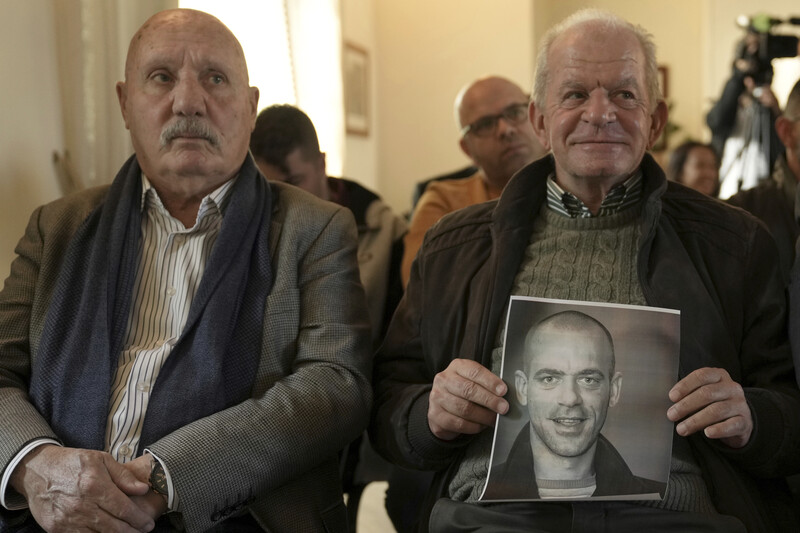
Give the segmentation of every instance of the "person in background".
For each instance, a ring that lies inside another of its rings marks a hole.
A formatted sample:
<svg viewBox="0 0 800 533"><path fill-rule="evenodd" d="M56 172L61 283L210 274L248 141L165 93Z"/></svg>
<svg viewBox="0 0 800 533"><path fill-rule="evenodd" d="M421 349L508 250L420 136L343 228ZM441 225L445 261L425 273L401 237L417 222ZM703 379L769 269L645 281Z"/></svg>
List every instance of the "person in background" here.
<svg viewBox="0 0 800 533"><path fill-rule="evenodd" d="M301 109L286 104L268 106L259 113L250 141L250 149L257 165L267 179L291 184L301 188L324 200L331 201L350 210L355 218L358 229L358 260L361 279L365 289L372 327L372 339L374 349L381 342L390 318L403 292L399 271L403 247L402 238L407 229L404 220L394 214L389 206L376 194L354 181L328 176L326 170L325 153L321 152L315 127L310 119Z"/></svg>
<svg viewBox="0 0 800 533"><path fill-rule="evenodd" d="M401 271L404 287L408 281L412 263L422 243L426 231L444 215L467 206L497 198L516 171L532 161L544 155L544 151L535 136L527 115L529 97L519 86L507 79L497 76L488 76L471 82L460 90L455 100L455 116L460 135L459 144L462 150L473 162L478 169L470 178L436 181L429 184L414 209L408 232L404 239L405 246Z"/></svg>
<svg viewBox="0 0 800 533"><path fill-rule="evenodd" d="M800 40L795 36L769 34L770 23L761 16L750 20L746 34L737 45L731 73L723 88L722 94L706 115L706 122L712 133L712 145L720 157L720 197L726 199L742 190L751 188L768 176L783 147L775 128L775 122L781 111L776 97L771 87L774 72L771 62L773 58L800 56Z"/></svg>
<svg viewBox="0 0 800 533"><path fill-rule="evenodd" d="M717 197L720 185L719 180L719 157L711 145L693 141L685 141L671 153L666 171L667 178L709 196Z"/></svg>
<svg viewBox="0 0 800 533"><path fill-rule="evenodd" d="M356 260L356 229L351 212L289 186L264 180L247 150L257 111L258 88L250 87L243 50L233 34L217 18L199 11L179 9L160 12L147 20L130 41L123 82L117 84L118 102L135 151L110 185L82 191L39 208L33 213L0 298L0 531L95 531L347 531L347 518L338 472L340 450L364 431L371 405L369 323Z"/></svg>
<svg viewBox="0 0 800 533"><path fill-rule="evenodd" d="M791 89L784 111L775 120L775 129L784 149L776 160L769 178L760 182L756 187L741 191L727 200L730 204L745 209L763 221L778 244L781 269L785 279L788 283L789 273L795 260L795 244L800 234L800 226L796 212L798 204L796 198L798 191L797 183L800 178L800 80Z"/></svg>
<svg viewBox="0 0 800 533"><path fill-rule="evenodd" d="M539 47L530 116L536 136L551 155L526 166L511 180L498 200L468 207L446 217L430 230L412 268L410 281L374 364L375 403L369 431L376 449L390 460L411 468L437 470L437 478L430 491L428 530L436 532L612 531L616 533L694 531L728 533L792 531L799 529L784 478L800 469L800 398L787 337L786 299L775 243L754 216L669 181L648 152L667 124L668 109L659 94L657 60L652 37L642 28L606 11L580 10L549 30ZM487 477L495 420L509 412L508 385L500 377L508 305L512 295L567 300L653 306L681 311L679 381L663 394L672 403L663 415L675 424L669 482L663 500L650 504L635 501L477 503Z"/></svg>

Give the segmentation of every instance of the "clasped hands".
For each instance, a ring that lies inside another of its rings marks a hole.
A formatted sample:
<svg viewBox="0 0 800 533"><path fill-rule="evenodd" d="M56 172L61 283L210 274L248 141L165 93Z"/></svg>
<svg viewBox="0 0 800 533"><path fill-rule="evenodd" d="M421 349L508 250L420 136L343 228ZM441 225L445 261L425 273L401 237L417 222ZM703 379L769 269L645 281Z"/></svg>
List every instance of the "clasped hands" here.
<svg viewBox="0 0 800 533"><path fill-rule="evenodd" d="M155 520L168 509L164 497L150 490L148 482L152 458L146 454L126 464L119 463L106 452L62 447L50 444L40 446L29 453L17 467L11 477L11 485L26 498L31 512L39 525L50 533L63 531L136 533L151 531L155 526Z"/></svg>
<svg viewBox="0 0 800 533"><path fill-rule="evenodd" d="M741 448L749 442L753 427L752 416L741 386L732 379L726 370L718 368L701 368L689 374L672 387L668 395L673 404L667 411L667 419L677 423L676 432L684 437L700 431L709 439L716 439L733 448ZM433 435L444 440L451 440L462 434L476 434L486 428L494 425L497 414L506 414L510 406L503 397L508 391L507 385L496 375L475 361L464 359L454 359L445 370L435 376L429 398L428 423Z"/></svg>

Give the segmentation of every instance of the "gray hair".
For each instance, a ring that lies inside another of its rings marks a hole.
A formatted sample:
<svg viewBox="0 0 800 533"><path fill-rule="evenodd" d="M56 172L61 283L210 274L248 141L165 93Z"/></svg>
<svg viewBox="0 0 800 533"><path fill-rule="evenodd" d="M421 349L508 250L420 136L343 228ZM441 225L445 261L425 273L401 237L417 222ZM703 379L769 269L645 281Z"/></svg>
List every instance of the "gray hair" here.
<svg viewBox="0 0 800 533"><path fill-rule="evenodd" d="M549 55L553 42L567 31L579 25L587 23L599 23L608 31L631 31L637 39L645 56L645 79L650 111L654 110L661 97L656 56L656 48L651 34L642 27L631 23L611 12L593 8L586 8L576 12L548 30L542 39L538 49L532 96L533 101L538 108L544 109L546 88L549 75Z"/></svg>

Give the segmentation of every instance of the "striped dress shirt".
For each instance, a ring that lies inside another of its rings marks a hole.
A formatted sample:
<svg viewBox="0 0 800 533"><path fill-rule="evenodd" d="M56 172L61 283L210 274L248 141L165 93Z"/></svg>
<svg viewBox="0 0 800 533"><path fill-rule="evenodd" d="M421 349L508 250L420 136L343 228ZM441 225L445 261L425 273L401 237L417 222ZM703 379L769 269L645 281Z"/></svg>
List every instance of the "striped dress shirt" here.
<svg viewBox="0 0 800 533"><path fill-rule="evenodd" d="M143 174L141 238L131 311L128 321L123 347L112 385L106 433L105 449L119 462L124 463L136 458L144 419L150 395L160 370L180 336L187 319L190 307L203 275L206 264L219 233L225 206L234 180L229 180L202 200L194 226L188 229L179 221L170 215L150 183Z"/></svg>

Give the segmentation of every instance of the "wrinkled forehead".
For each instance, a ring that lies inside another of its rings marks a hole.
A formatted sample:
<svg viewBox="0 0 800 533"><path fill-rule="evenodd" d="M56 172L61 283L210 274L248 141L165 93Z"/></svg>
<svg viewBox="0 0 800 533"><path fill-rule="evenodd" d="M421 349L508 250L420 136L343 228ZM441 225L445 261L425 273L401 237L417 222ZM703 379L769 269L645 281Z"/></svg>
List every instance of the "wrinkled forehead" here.
<svg viewBox="0 0 800 533"><path fill-rule="evenodd" d="M242 47L231 31L215 17L198 11L180 9L160 13L150 18L137 32L131 41L126 62L126 76L134 69L141 68L151 62L166 61L184 54L189 54L206 62L232 69L240 70L246 78L247 68Z"/></svg>
<svg viewBox="0 0 800 533"><path fill-rule="evenodd" d="M628 76L633 76L643 79L645 72L645 55L637 38L631 31L623 29L611 29L597 23L585 23L569 30L555 40L550 50L550 60L554 71L560 71L570 76L578 76L582 73L593 76L605 73L612 73Z"/></svg>

